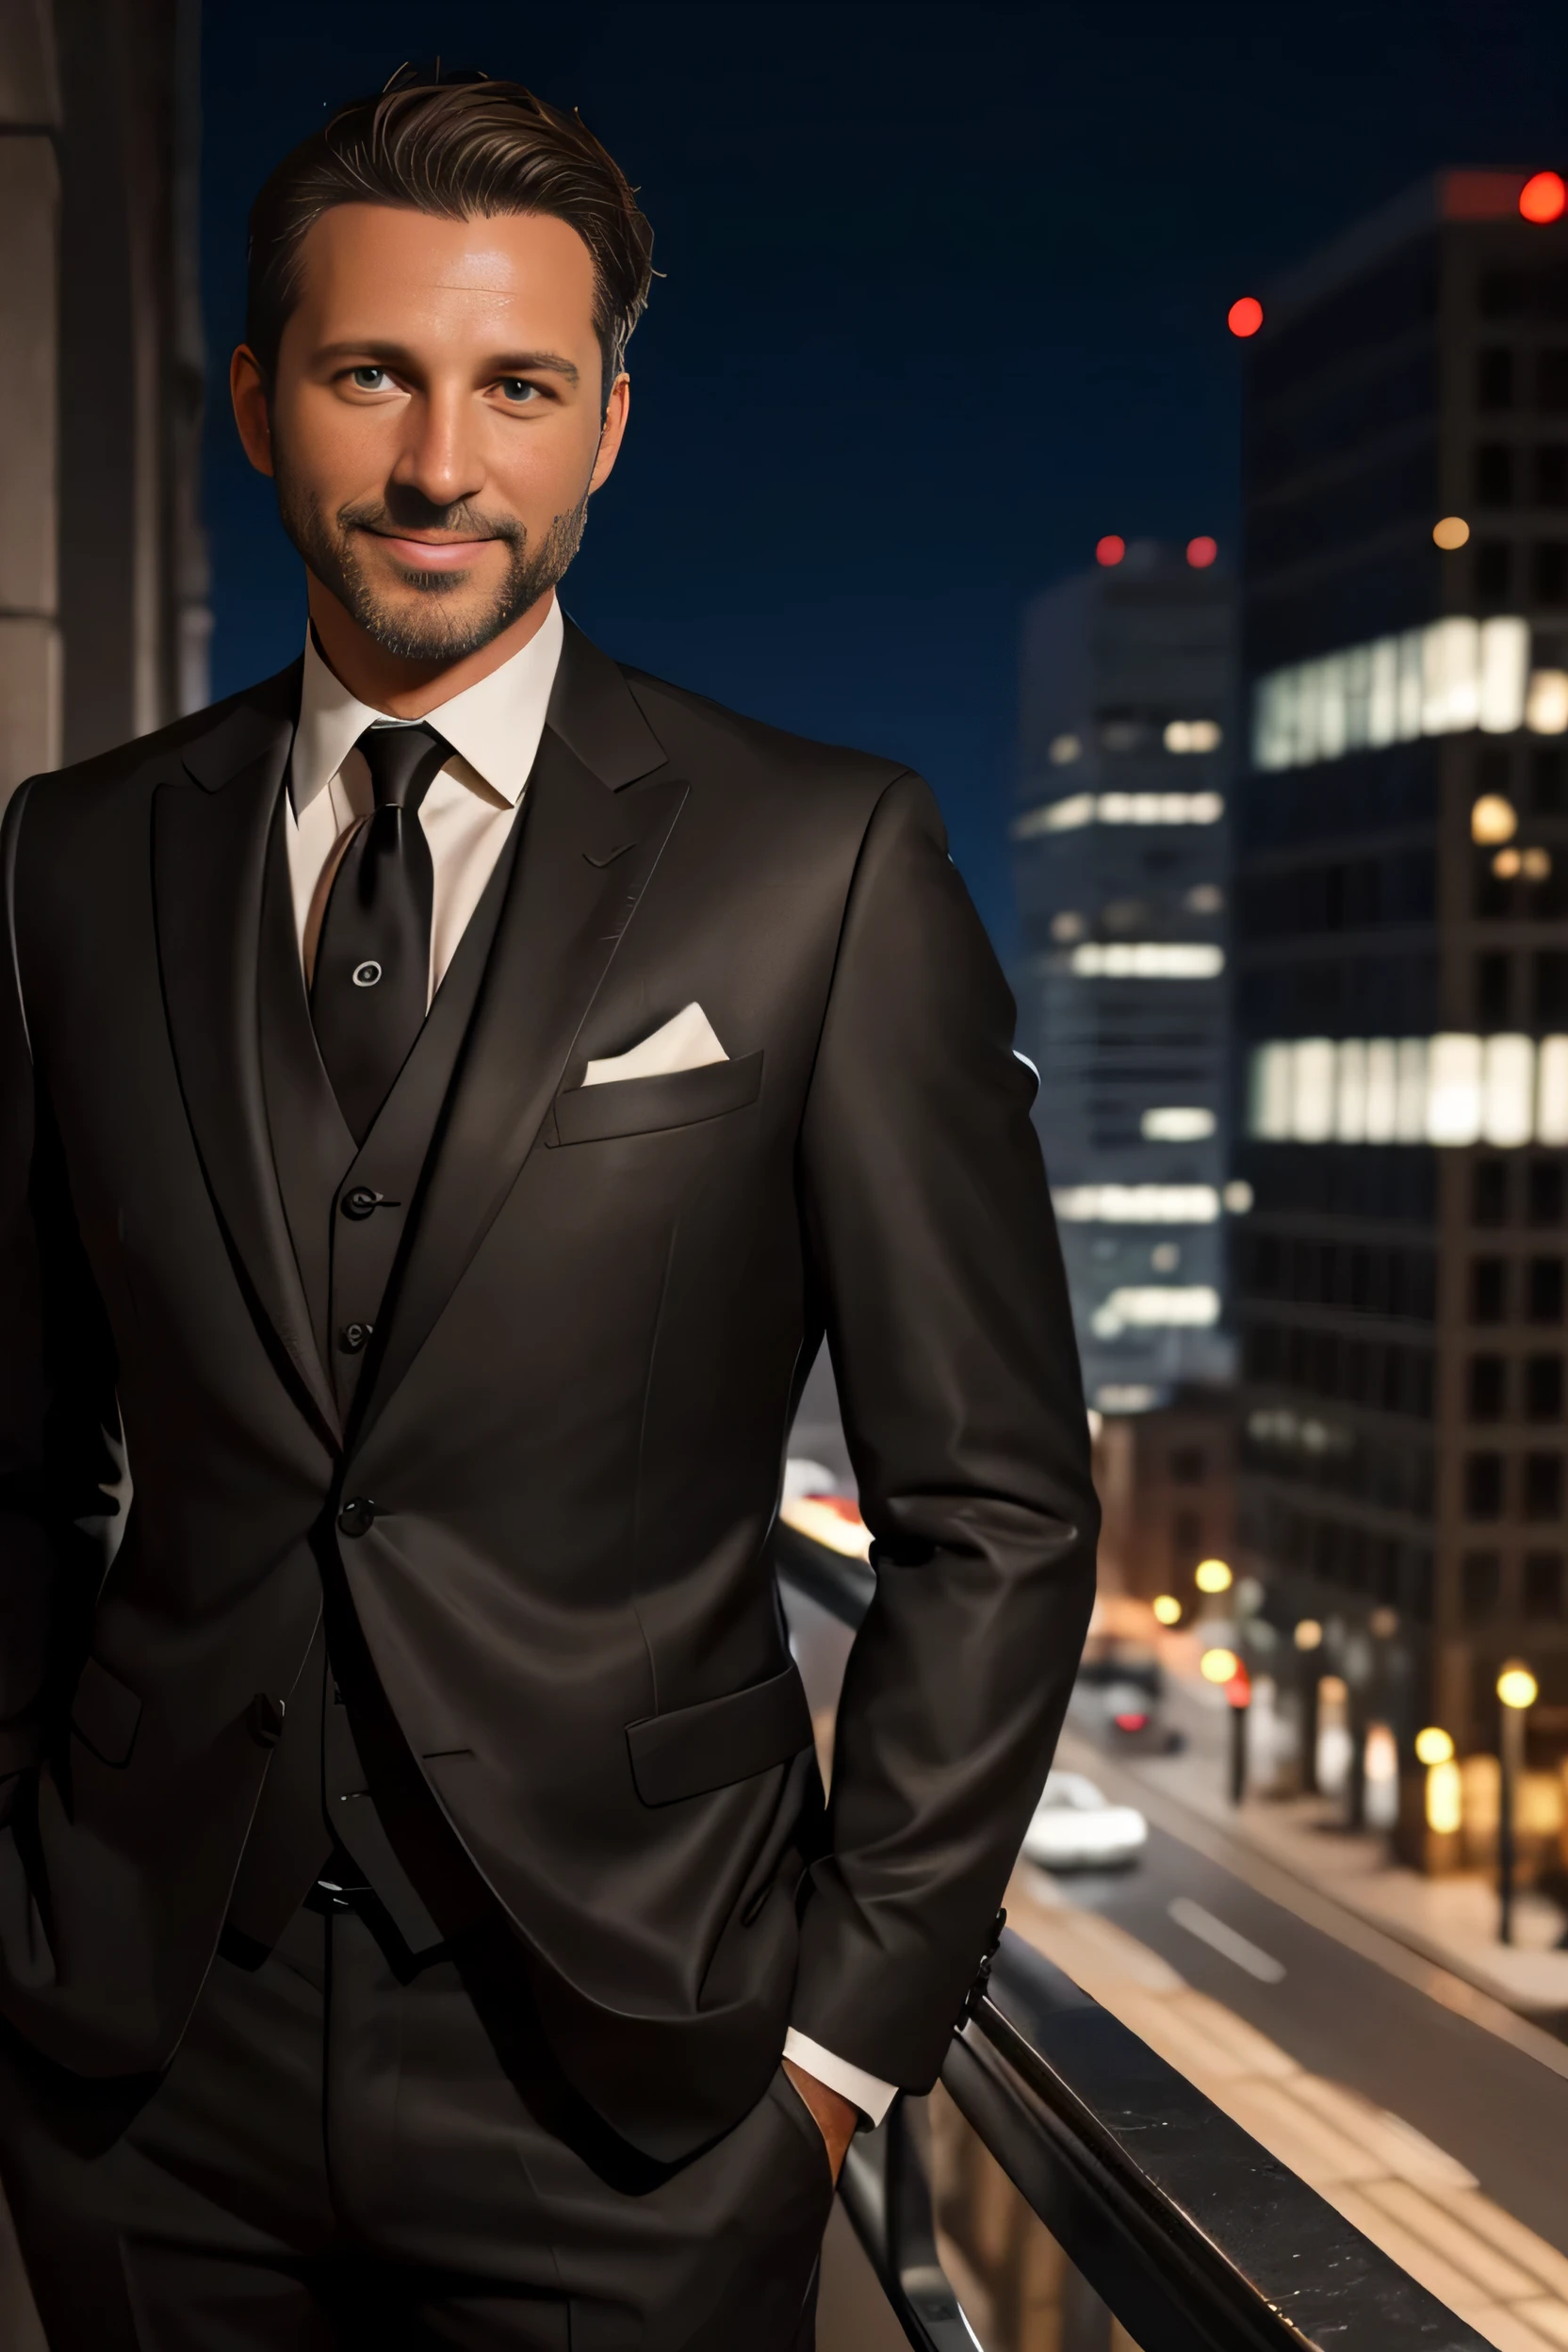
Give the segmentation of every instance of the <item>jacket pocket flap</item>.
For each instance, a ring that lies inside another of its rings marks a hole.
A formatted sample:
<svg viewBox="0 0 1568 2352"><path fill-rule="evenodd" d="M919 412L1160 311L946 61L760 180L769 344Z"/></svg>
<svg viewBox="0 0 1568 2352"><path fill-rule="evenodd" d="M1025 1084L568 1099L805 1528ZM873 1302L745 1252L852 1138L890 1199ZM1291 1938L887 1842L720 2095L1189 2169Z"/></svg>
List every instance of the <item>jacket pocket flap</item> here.
<svg viewBox="0 0 1568 2352"><path fill-rule="evenodd" d="M678 1127L706 1120L752 1103L760 1092L764 1056L760 1050L741 1059L706 1064L691 1070L573 1088L557 1095L554 1105L555 1124L560 1143L568 1144Z"/></svg>
<svg viewBox="0 0 1568 2352"><path fill-rule="evenodd" d="M731 1785L791 1759L812 1741L811 1719L800 1675L792 1661L778 1675L717 1698L645 1719L626 1727L634 1780L642 1800L652 1806Z"/></svg>
<svg viewBox="0 0 1568 2352"><path fill-rule="evenodd" d="M91 1753L106 1765L122 1768L128 1762L142 1713L142 1702L139 1696L90 1656L85 1663L77 1688L71 1719L73 1728Z"/></svg>

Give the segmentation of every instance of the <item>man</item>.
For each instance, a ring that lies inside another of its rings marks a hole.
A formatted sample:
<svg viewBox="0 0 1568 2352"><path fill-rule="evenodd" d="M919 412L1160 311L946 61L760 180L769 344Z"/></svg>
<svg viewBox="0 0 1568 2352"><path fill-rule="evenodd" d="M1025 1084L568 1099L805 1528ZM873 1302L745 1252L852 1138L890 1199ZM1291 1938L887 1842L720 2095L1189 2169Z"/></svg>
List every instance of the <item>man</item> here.
<svg viewBox="0 0 1568 2352"><path fill-rule="evenodd" d="M306 566L310 629L302 663L210 711L18 794L8 818L0 1216L5 1523L0 1566L0 2169L53 2352L356 2344L783 2349L809 2342L817 2249L849 2133L939 2070L1054 1745L1089 1608L1095 1516L1073 1344L1009 1000L920 781L894 763L797 741L615 665L564 621L554 595L628 426L625 343L646 298L650 236L623 176L583 127L512 84L401 76L286 159L253 211L248 336L232 366L237 428ZM767 1553L793 1400L826 1332L878 1574L845 1682L826 1811Z"/></svg>

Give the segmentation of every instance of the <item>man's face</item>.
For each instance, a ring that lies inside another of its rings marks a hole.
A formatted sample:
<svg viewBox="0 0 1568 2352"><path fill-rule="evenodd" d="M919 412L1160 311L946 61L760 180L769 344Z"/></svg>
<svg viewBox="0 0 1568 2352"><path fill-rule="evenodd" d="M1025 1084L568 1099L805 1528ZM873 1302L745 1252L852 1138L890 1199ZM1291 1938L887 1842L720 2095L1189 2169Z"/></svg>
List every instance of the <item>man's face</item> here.
<svg viewBox="0 0 1568 2352"><path fill-rule="evenodd" d="M449 663L488 645L551 588L577 551L588 496L610 472L625 419L625 379L612 392L608 420L601 418L601 352L593 321L595 281L589 251L573 229L551 216L509 216L456 221L370 204L333 207L313 225L302 244L301 296L283 334L271 400L263 413L256 388L245 401L237 354L236 410L251 457L276 475L281 518L314 576L384 651L415 662Z"/></svg>

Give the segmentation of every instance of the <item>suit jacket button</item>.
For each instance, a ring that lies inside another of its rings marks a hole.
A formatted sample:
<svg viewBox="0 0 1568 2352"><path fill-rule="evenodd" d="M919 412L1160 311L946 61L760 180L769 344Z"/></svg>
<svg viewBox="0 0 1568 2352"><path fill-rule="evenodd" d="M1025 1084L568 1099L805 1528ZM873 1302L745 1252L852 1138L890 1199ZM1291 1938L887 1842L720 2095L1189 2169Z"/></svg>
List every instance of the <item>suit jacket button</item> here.
<svg viewBox="0 0 1568 2352"><path fill-rule="evenodd" d="M366 1346L373 1329L370 1324L356 1321L349 1323L342 1327L339 1335L339 1345L345 1352L357 1353Z"/></svg>
<svg viewBox="0 0 1568 2352"><path fill-rule="evenodd" d="M349 1190L342 1198L340 1204L342 1213L351 1220L359 1221L368 1217L379 1204L380 1197L376 1191L367 1185L356 1185Z"/></svg>
<svg viewBox="0 0 1568 2352"><path fill-rule="evenodd" d="M358 1538L368 1533L374 1521L375 1508L370 1500L359 1497L351 1497L343 1503L338 1513L338 1527L343 1534L351 1538Z"/></svg>
<svg viewBox="0 0 1568 2352"><path fill-rule="evenodd" d="M245 1721L250 1735L259 1747L270 1748L275 1746L283 1736L286 1702L266 1693L256 1693L246 1709Z"/></svg>

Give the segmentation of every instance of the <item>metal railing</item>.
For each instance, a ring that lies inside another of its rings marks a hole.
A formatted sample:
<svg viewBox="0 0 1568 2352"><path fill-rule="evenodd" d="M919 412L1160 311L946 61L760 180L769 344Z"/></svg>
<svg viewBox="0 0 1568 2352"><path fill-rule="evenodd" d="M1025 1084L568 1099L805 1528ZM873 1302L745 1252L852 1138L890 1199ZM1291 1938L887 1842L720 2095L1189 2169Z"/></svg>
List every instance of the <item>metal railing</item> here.
<svg viewBox="0 0 1568 2352"><path fill-rule="evenodd" d="M1489 2352L1486 2344L1132 2032L1018 1936L1004 1932L987 1990L955 2037L941 2073L942 2090L1078 2273L1144 2352ZM973 2352L977 2340L941 2262L929 2170L903 2099L879 2129L856 2138L841 2178L841 2200L906 2339L922 2352ZM774 1554L781 1581L853 1628L874 1590L874 1571L781 1525Z"/></svg>

